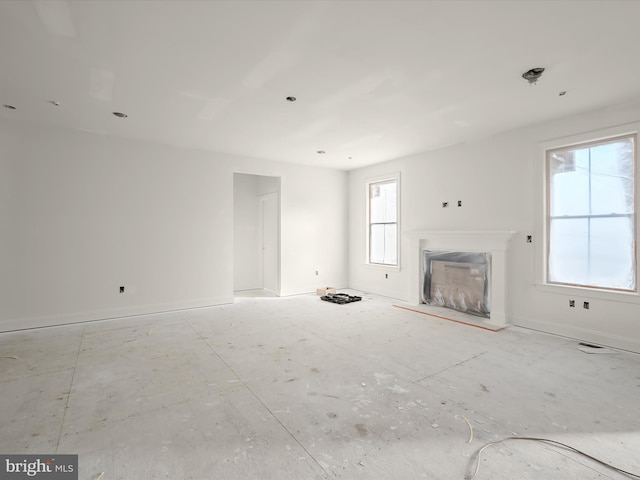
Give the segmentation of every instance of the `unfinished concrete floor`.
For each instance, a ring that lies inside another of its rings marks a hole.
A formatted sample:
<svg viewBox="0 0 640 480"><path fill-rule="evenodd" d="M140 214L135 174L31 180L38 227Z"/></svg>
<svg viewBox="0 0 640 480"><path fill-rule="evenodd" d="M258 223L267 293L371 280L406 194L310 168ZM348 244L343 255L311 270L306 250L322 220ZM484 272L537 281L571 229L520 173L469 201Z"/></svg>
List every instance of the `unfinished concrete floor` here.
<svg viewBox="0 0 640 480"><path fill-rule="evenodd" d="M391 300L366 294L360 303L332 305L312 295L283 298L236 298L236 304L200 309L0 334L1 453L79 454L79 479L94 480L104 471L103 479L462 479L474 470L473 456L483 444L514 435L545 437L567 443L626 470L640 473L640 356L632 353L587 354L576 349L576 341L512 327L495 333L396 308ZM484 451L476 479L612 479L629 478L574 453L551 445L520 440L497 444Z"/></svg>

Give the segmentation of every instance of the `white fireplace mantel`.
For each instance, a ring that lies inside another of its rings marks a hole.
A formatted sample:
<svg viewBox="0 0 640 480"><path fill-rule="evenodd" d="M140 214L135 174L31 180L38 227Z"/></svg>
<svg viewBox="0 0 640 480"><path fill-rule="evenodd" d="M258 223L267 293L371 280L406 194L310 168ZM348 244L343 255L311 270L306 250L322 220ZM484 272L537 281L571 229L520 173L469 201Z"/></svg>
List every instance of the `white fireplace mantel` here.
<svg viewBox="0 0 640 480"><path fill-rule="evenodd" d="M507 286L507 255L510 241L517 232L513 231L457 231L420 231L410 232L406 234L409 244L409 258L407 267L409 274L409 291L408 300L410 304L417 305L421 304L421 292L423 277L422 266L424 250L477 252L491 253L491 273L490 277L491 309L490 318L486 322L497 327L503 327L509 324L507 298L508 300Z"/></svg>

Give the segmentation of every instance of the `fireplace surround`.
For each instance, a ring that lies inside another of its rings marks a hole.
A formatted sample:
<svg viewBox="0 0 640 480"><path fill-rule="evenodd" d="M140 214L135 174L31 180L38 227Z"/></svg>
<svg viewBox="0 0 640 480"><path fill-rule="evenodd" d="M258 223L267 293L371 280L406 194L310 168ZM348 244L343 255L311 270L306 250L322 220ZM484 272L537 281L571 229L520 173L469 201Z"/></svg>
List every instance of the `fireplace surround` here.
<svg viewBox="0 0 640 480"><path fill-rule="evenodd" d="M508 284L507 276L508 268L508 253L510 241L516 232L512 231L417 231L408 233L409 253L408 260L409 282L408 303L415 305L422 303L424 251L471 252L488 253L491 259L490 266L489 284L491 304L490 317L484 320L489 324L495 327L501 328L509 325Z"/></svg>

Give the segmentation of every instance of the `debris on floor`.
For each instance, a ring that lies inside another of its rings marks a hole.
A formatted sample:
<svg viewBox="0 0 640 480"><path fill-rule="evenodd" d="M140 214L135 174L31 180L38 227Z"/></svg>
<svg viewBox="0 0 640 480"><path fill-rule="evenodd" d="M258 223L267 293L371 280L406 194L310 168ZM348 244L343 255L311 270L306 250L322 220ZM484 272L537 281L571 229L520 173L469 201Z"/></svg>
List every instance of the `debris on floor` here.
<svg viewBox="0 0 640 480"><path fill-rule="evenodd" d="M618 352L614 350L603 347L596 345L581 342L578 345L577 349L585 353L590 354L617 354Z"/></svg>
<svg viewBox="0 0 640 480"><path fill-rule="evenodd" d="M331 294L321 296L321 300L339 304L343 304L350 303L358 301L361 301L362 298L358 296L353 296L346 294L342 294L337 293Z"/></svg>

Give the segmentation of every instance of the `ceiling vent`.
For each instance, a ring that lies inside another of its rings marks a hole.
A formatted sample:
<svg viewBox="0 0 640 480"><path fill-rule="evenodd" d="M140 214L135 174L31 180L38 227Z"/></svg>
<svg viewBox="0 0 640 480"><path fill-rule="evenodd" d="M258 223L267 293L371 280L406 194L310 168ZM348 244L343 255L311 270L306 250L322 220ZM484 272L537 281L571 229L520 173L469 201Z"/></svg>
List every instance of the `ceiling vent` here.
<svg viewBox="0 0 640 480"><path fill-rule="evenodd" d="M537 82L537 81L545 70L545 68L537 67L538 68L533 68L522 74L522 78L523 78L529 82L529 84L533 84Z"/></svg>

